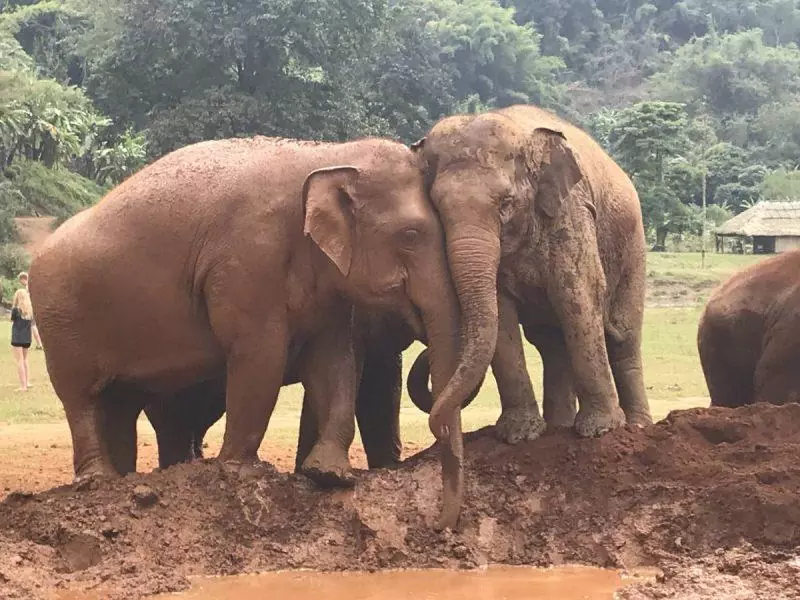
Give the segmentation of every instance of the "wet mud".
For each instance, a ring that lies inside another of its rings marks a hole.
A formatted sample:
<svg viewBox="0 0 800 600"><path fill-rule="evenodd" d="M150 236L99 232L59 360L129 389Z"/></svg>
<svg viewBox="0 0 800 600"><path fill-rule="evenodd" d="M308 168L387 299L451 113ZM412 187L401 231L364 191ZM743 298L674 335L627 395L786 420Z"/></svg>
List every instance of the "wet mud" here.
<svg viewBox="0 0 800 600"><path fill-rule="evenodd" d="M795 553L800 537L800 404L781 407L765 405L735 409L696 409L671 413L665 420L643 430L625 428L598 439L582 440L567 431L554 431L533 442L510 446L496 442L490 427L468 435L466 446L468 489L459 532L435 533L431 527L439 508L441 483L436 446L408 459L397 470L362 472L353 491L320 491L303 477L278 472L265 463L243 471L229 471L213 460L76 487L66 486L34 495L12 494L0 505L0 598L53 598L53 590L87 590L106 598L129 598L188 589L190 577L292 569L352 571L429 568L464 569L493 564L543 566L576 563L618 569L657 565L666 573L659 583L637 583L618 593L623 598L799 598ZM740 591L730 595L709 592L724 584Z"/></svg>
<svg viewBox="0 0 800 600"><path fill-rule="evenodd" d="M266 596L288 600L302 600L322 596L329 600L420 600L462 600L466 598L479 598L483 600L504 600L510 598L523 598L527 600L612 600L615 591L638 580L633 578L623 578L617 571L586 567L567 566L548 569L503 567L468 571L438 570L410 571L385 571L373 573L350 573L284 572L205 579L194 582L189 592L158 596L154 600L260 600Z"/></svg>

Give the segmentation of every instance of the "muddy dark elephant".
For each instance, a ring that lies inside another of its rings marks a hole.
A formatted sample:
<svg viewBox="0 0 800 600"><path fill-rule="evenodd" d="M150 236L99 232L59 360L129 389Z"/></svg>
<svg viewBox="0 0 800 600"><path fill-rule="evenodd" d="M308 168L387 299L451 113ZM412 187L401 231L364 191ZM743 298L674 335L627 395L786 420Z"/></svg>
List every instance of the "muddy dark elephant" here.
<svg viewBox="0 0 800 600"><path fill-rule="evenodd" d="M393 467L400 463L402 451L399 416L402 391L402 354L415 339L414 333L403 320L393 315L368 314L364 311L357 311L356 320L360 343L364 349L362 373L358 388L355 409L356 422L370 469ZM224 379L200 382L170 399L162 399L147 405L144 410L156 432L159 452L159 467L164 468L203 457L202 449L203 439L208 430L225 412ZM318 437L319 421L306 397L302 411L295 470L301 473L303 463ZM296 376L289 375L284 381L284 386L301 382ZM473 400L479 387L463 402L465 407ZM428 386L428 373L426 369L421 385ZM430 406L420 406L425 412L430 412Z"/></svg>
<svg viewBox="0 0 800 600"><path fill-rule="evenodd" d="M394 315L364 315L365 311L357 311L362 317L356 317L359 342L364 347L362 372L355 405L355 416L369 468L384 468L394 466L400 462L402 449L399 426L399 418L401 395L402 353L415 339L415 333L403 320ZM217 377L200 382L168 398L161 398L146 405L144 410L157 435L160 469L203 457L202 446L204 437L209 428L221 418L225 411L225 387L224 372ZM306 397L303 406L295 470L301 473L303 462L312 449L318 436L319 420L313 411L310 400ZM302 382L297 373L287 373L283 385L289 385Z"/></svg>
<svg viewBox="0 0 800 600"><path fill-rule="evenodd" d="M305 471L321 480L349 483L348 447L354 434L353 406L359 370L353 332L353 306L402 315L418 336L425 335L434 351L433 380L437 395L466 397L480 379L487 364L466 367L458 359L459 305L450 281L439 221L425 194L416 158L404 145L376 139L334 144L255 138L198 143L166 155L119 185L97 204L67 221L47 240L31 265L32 295L52 383L63 404L72 433L75 476L112 475L135 470L136 417L145 405L185 390L211 373L225 372L226 428L219 459L235 463L255 460L286 373L297 372L321 417L319 439L305 461Z"/></svg>
<svg viewBox="0 0 800 600"><path fill-rule="evenodd" d="M225 380L223 375L218 378L201 381L171 396L162 396L154 399L144 406L144 411L156 434L158 450L159 468L163 469L180 463L203 458L203 440L209 428L221 418L225 410Z"/></svg>
<svg viewBox="0 0 800 600"><path fill-rule="evenodd" d="M781 404L800 401L800 275L800 250L793 250L770 258L737 272L712 293L699 322L698 335L698 347L702 366L713 406L737 407L759 402Z"/></svg>
<svg viewBox="0 0 800 600"><path fill-rule="evenodd" d="M642 377L641 340L645 286L646 248L639 200L631 181L590 136L548 112L532 106L515 106L478 115L446 117L413 147L422 158L427 188L444 226L449 263L462 310L462 338L493 352L492 370L497 381L503 409L496 428L506 441L536 438L544 428L525 365L519 325L540 351L544 360L545 413L566 410L566 415L554 418L571 424L575 394L580 402L573 426L580 436L596 436L626 423L645 424L652 423ZM457 405L453 399L437 398L430 415L431 428L438 439L445 440Z"/></svg>

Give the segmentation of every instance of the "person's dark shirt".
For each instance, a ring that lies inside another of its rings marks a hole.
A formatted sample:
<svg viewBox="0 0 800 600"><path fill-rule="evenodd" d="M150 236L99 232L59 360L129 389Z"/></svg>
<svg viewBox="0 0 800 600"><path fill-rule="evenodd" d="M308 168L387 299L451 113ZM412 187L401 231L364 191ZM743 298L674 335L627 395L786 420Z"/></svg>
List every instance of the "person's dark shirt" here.
<svg viewBox="0 0 800 600"><path fill-rule="evenodd" d="M32 335L31 330L32 320L23 318L21 313L18 308L14 307L11 312L12 328L11 345L30 345L32 340Z"/></svg>

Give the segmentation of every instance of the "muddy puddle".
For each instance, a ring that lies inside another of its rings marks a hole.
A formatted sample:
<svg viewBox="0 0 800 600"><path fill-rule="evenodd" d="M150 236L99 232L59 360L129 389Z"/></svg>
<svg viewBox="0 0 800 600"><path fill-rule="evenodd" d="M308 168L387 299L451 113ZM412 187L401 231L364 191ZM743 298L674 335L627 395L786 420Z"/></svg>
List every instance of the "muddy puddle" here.
<svg viewBox="0 0 800 600"><path fill-rule="evenodd" d="M394 571L370 573L324 573L308 571L293 571L199 579L194 581L190 590L180 593L157 596L158 600L218 600L234 598L238 600L257 600L267 596L289 600L309 600L323 597L327 600L459 600L466 598L479 598L483 600L612 600L615 591L630 583L651 579L646 572L625 578L618 571L596 568L571 566L546 569L508 567L469 571L435 570L413 571Z"/></svg>

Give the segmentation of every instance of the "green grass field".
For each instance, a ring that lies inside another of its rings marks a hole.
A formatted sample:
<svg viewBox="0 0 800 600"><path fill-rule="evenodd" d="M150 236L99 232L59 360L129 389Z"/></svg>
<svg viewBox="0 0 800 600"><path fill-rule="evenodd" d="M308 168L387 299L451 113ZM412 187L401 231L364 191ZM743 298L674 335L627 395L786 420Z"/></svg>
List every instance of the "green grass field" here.
<svg viewBox="0 0 800 600"><path fill-rule="evenodd" d="M663 418L670 410L705 405L707 392L696 349L696 328L702 305L688 301L686 306L647 309L645 318L644 345L645 378L652 410L656 418ZM53 423L64 419L62 408L48 381L43 351L30 351L33 389L26 393L14 393L17 383L11 350L9 346L6 351L0 353L0 423ZM758 260L758 257L707 254L705 270L700 268L700 254L650 254L648 261L648 278L650 286L665 281L693 286L705 293L735 271ZM274 442L286 439L289 444L295 444L302 390L298 384L283 390L267 436ZM499 413L499 401L494 378L488 377L478 398L463 414L466 430L494 423ZM414 443L425 443L431 440L427 427L427 416L421 413L405 397L401 418L404 440ZM535 350L530 345L526 348L529 368L537 395L541 399L541 362ZM409 368L420 347L415 344L407 353L405 367ZM0 323L0 339L10 339L10 322Z"/></svg>

